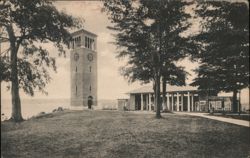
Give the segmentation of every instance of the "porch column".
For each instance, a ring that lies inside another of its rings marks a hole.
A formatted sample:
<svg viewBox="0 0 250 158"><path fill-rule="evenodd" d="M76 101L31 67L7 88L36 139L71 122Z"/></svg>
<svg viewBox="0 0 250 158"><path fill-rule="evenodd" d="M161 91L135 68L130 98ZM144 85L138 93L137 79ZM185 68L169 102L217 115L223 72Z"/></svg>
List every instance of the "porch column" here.
<svg viewBox="0 0 250 158"><path fill-rule="evenodd" d="M171 106L171 111L174 111L174 92L172 95L172 100L171 98L172 106L171 104L172 108Z"/></svg>
<svg viewBox="0 0 250 158"><path fill-rule="evenodd" d="M164 104L163 100L164 96L162 93L161 97L162 95L162 100L161 98L162 102L161 106L162 104L162 110L165 110L166 108L166 99Z"/></svg>
<svg viewBox="0 0 250 158"><path fill-rule="evenodd" d="M143 94L141 94L141 110L143 110Z"/></svg>
<svg viewBox="0 0 250 158"><path fill-rule="evenodd" d="M167 95L167 110L170 110L170 105L169 96L169 92Z"/></svg>
<svg viewBox="0 0 250 158"><path fill-rule="evenodd" d="M187 95L188 99L187 97L188 106L188 110L186 111L190 112L190 92L188 92L188 97Z"/></svg>
<svg viewBox="0 0 250 158"><path fill-rule="evenodd" d="M177 91L177 98L176 111L179 111L179 93Z"/></svg>
<svg viewBox="0 0 250 158"><path fill-rule="evenodd" d="M194 110L194 94L192 94L191 97L191 106L193 112Z"/></svg>
<svg viewBox="0 0 250 158"><path fill-rule="evenodd" d="M183 111L183 108L184 104L183 106L184 100L184 94L181 94L181 111Z"/></svg>
<svg viewBox="0 0 250 158"><path fill-rule="evenodd" d="M148 95L149 99L149 111L151 111L151 96L152 98L151 94Z"/></svg>

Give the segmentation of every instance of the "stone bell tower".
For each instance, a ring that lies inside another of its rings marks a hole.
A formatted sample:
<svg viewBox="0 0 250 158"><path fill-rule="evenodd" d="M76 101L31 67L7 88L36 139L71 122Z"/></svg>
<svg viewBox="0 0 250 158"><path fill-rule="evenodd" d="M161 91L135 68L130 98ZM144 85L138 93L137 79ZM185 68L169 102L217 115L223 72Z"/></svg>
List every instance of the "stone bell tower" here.
<svg viewBox="0 0 250 158"><path fill-rule="evenodd" d="M71 66L70 64L71 78L71 106L84 106L90 108L97 105L97 50L96 52L97 47L96 42L97 44L97 35L83 29L80 30L73 33L72 34L72 40L70 44L71 51L70 56L70 60Z"/></svg>

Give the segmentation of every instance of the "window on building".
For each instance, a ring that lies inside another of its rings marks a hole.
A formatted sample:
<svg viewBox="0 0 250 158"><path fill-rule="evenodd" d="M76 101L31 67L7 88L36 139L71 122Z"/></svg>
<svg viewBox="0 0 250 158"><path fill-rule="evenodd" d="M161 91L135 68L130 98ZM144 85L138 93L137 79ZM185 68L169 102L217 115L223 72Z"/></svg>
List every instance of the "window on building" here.
<svg viewBox="0 0 250 158"><path fill-rule="evenodd" d="M93 51L95 48L95 40L92 39L92 42L91 47Z"/></svg>
<svg viewBox="0 0 250 158"><path fill-rule="evenodd" d="M89 47L92 51L93 48L92 47L92 39L89 39Z"/></svg>
<svg viewBox="0 0 250 158"><path fill-rule="evenodd" d="M77 84L76 86L76 97L77 95Z"/></svg>
<svg viewBox="0 0 250 158"><path fill-rule="evenodd" d="M74 49L74 38L71 43L72 43L72 49Z"/></svg>
<svg viewBox="0 0 250 158"><path fill-rule="evenodd" d="M81 37L79 36L75 38L76 42L76 46L79 47L81 46Z"/></svg>
<svg viewBox="0 0 250 158"><path fill-rule="evenodd" d="M76 66L75 72L77 72L77 68Z"/></svg>
<svg viewBox="0 0 250 158"><path fill-rule="evenodd" d="M85 48L87 48L87 36L85 36Z"/></svg>
<svg viewBox="0 0 250 158"><path fill-rule="evenodd" d="M86 36L85 37L85 48L90 48L88 49L94 50L95 48L95 46L94 39L90 38Z"/></svg>
<svg viewBox="0 0 250 158"><path fill-rule="evenodd" d="M87 46L88 49L89 47L89 38L87 36L87 42L86 40Z"/></svg>
<svg viewBox="0 0 250 158"><path fill-rule="evenodd" d="M91 73L91 67L90 65L89 70Z"/></svg>
<svg viewBox="0 0 250 158"><path fill-rule="evenodd" d="M91 86L90 84L89 90L91 91Z"/></svg>

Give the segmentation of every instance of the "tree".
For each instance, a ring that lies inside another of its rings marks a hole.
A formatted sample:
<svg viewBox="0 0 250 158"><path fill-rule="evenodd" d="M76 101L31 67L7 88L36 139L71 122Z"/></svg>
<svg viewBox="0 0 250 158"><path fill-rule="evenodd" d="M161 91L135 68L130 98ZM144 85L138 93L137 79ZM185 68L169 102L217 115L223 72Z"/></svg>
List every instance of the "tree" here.
<svg viewBox="0 0 250 158"><path fill-rule="evenodd" d="M160 81L163 77L168 83L175 84L182 82L174 82L173 80L183 80L183 75L181 79L178 74L184 74L183 69L176 66L175 62L185 57L190 50L192 49L190 41L181 34L189 28L190 24L187 20L191 16L185 12L185 7L191 4L191 3L183 1L163 1L165 0L153 1L146 0L138 1L133 1L113 0L111 1L105 1L105 8L109 15L110 19L113 24L109 29L117 31L115 44L122 49L118 50L118 58L124 57L128 57L128 64L123 69L123 75L127 77L131 81L140 80L147 83L148 82L153 81L154 85L156 112L156 117L160 119ZM179 77L173 77L177 75Z"/></svg>
<svg viewBox="0 0 250 158"><path fill-rule="evenodd" d="M4 0L0 2L0 26L5 29L8 36L10 56L9 58L10 68L11 93L12 97L12 112L11 119L17 122L23 120L21 113L21 105L19 93L19 89L22 88L27 94L33 95L35 89L45 92L44 88L50 79L49 74L46 67L51 67L56 71L55 59L49 56L49 51L44 48L44 43L53 43L59 50L60 54L64 53L63 45L69 43L70 37L69 28L79 26L79 20L73 17L68 15L64 12L60 12L54 7L52 2L45 0Z"/></svg>
<svg viewBox="0 0 250 158"><path fill-rule="evenodd" d="M2 57L2 54L5 52L2 52L2 43L7 41L6 40L6 39L2 30L2 28L0 28L0 109L1 107L1 95L2 85L2 81L8 81L8 80L10 77L9 71L8 70L10 66L9 65L7 61L8 61L8 58L5 56Z"/></svg>
<svg viewBox="0 0 250 158"><path fill-rule="evenodd" d="M220 75L222 75L217 71L217 68L212 65L207 64L203 63L205 64L200 65L198 69L195 70L195 72L199 75L192 81L194 82L190 84L193 86L198 86L198 87L201 91L202 92L200 93L207 94L207 96L213 95L217 95L219 93L218 86L220 86L220 81L219 81L221 77Z"/></svg>
<svg viewBox="0 0 250 158"><path fill-rule="evenodd" d="M173 63L169 62L167 66L166 64L164 68L163 66L162 77L162 83L163 99L162 97L163 105L163 110L169 110L171 109L167 109L166 104L166 95L167 85L173 85L182 86L186 85L186 77L188 74L184 69L184 67L178 66L177 66ZM173 110L172 108L171 110Z"/></svg>
<svg viewBox="0 0 250 158"><path fill-rule="evenodd" d="M1 107L1 100L2 102L1 97L2 81L6 81L6 82L8 81L10 77L9 68L10 67L7 61L7 58L5 57L1 57L0 55L0 109Z"/></svg>
<svg viewBox="0 0 250 158"><path fill-rule="evenodd" d="M196 11L197 15L203 18L202 26L203 28L202 32L194 38L196 43L200 45L200 53L195 56L201 61L201 67L197 70L198 76L192 85L199 85L200 89L212 89L218 92L220 91L233 92L233 111L237 113L237 92L244 88L249 87L249 8L246 2L208 1L210 2L200 2L198 9Z"/></svg>

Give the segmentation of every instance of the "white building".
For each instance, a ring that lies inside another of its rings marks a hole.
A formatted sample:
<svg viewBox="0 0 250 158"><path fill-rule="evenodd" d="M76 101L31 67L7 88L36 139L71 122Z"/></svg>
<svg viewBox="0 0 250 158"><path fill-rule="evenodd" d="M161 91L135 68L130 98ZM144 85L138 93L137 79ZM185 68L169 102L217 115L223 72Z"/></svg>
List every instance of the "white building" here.
<svg viewBox="0 0 250 158"><path fill-rule="evenodd" d="M216 111L220 111L224 110L226 111L230 111L232 107L232 97L225 97L221 96L219 97L215 95L209 95L211 96L204 95L202 96L200 92L196 87L188 86L171 86L167 85L166 101L166 105L163 105L162 98L162 90L161 93L161 101L160 101L162 106L161 109L162 110L166 109L172 111L185 111L189 112L198 111L202 111L207 112L212 109ZM149 110L147 111L155 110L154 99L154 94L153 87L151 86L144 86L144 87L128 92L129 96L128 103L125 109L132 110Z"/></svg>

